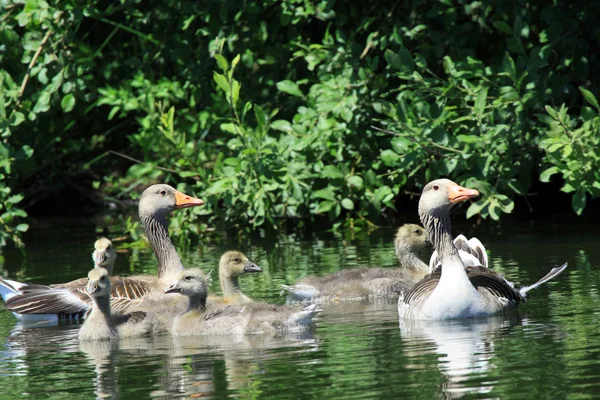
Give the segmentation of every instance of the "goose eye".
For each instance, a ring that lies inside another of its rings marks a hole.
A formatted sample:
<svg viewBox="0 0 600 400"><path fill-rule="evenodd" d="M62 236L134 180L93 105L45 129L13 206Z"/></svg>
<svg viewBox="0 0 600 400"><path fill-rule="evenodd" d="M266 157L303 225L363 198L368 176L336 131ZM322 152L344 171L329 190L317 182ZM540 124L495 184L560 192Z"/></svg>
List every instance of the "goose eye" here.
<svg viewBox="0 0 600 400"><path fill-rule="evenodd" d="M167 191L163 189L159 191L160 194L164 196L167 194Z"/></svg>
<svg viewBox="0 0 600 400"><path fill-rule="evenodd" d="M439 186L437 185L433 185L433 190L438 190L439 188Z"/></svg>
<svg viewBox="0 0 600 400"><path fill-rule="evenodd" d="M239 258L235 258L232 260L236 263L240 263L241 260Z"/></svg>
<svg viewBox="0 0 600 400"><path fill-rule="evenodd" d="M111 245L109 245L105 248L108 250L112 249L111 248Z"/></svg>
<svg viewBox="0 0 600 400"><path fill-rule="evenodd" d="M413 232L417 235L420 235L421 233L421 231L420 230L416 230Z"/></svg>
<svg viewBox="0 0 600 400"><path fill-rule="evenodd" d="M192 277L190 276L186 276L183 278L185 279L183 280L188 282L192 280Z"/></svg>

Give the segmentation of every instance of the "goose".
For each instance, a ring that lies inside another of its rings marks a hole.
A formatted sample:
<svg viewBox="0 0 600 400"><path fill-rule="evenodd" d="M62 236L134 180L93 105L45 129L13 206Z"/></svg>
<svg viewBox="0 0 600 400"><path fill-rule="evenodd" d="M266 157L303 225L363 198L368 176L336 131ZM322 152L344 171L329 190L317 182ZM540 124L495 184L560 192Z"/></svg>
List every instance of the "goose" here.
<svg viewBox="0 0 600 400"><path fill-rule="evenodd" d="M418 257L418 253L429 243L427 231L417 224L405 224L398 229L395 240L395 252L402 268L357 268L345 269L322 277L310 276L302 279L294 285L282 285L283 292L288 292L287 302L291 303L303 301L322 303L340 301L362 300L387 297L395 297L415 284L429 272L429 266Z"/></svg>
<svg viewBox="0 0 600 400"><path fill-rule="evenodd" d="M105 268L99 267L91 270L88 274L88 281L85 288L85 292L90 298L92 302L92 308L85 320L79 331L78 337L80 341L99 340L116 340L120 337L134 337L146 335L156 330L156 324L151 315L144 312L134 312L130 314L122 315L111 315L111 283L108 272Z"/></svg>
<svg viewBox="0 0 600 400"><path fill-rule="evenodd" d="M241 304L254 302L253 300L240 291L239 278L242 274L248 273L263 272L260 267L248 259L242 252L236 251L226 251L221 257L219 263L219 278L223 296L220 301L227 304ZM220 302L217 298L210 296L209 303Z"/></svg>
<svg viewBox="0 0 600 400"><path fill-rule="evenodd" d="M165 300L163 290L184 268L168 233L167 215L173 210L203 205L205 201L184 194L165 184L157 184L149 187L142 193L139 203L139 216L144 226L146 235L158 261L158 274L154 277L146 275L127 277L111 277L111 308L113 313L118 314L150 308L154 306L166 307L177 306L175 295L169 301ZM27 284L17 288L13 287L13 296L5 301L5 308L25 319L45 318L57 321L64 319L82 319L91 306L91 300L85 292L84 280L79 280L79 284L74 284L68 287L52 287L43 285ZM181 308L186 306L182 298L179 302Z"/></svg>
<svg viewBox="0 0 600 400"><path fill-rule="evenodd" d="M520 303L526 301L529 291L557 276L567 267L567 263L552 269L548 274L532 285L518 289L500 275L485 267L479 266L466 268L451 237L450 228L450 209L456 204L479 195L478 190L465 188L447 179L438 179L429 183L424 187L419 203L419 215L422 223L427 228L432 242L440 258L441 268L437 268L405 294L400 296L398 302L398 311L400 319L426 319L435 320L484 316L503 312L517 308Z"/></svg>
<svg viewBox="0 0 600 400"><path fill-rule="evenodd" d="M281 334L308 330L314 323L313 318L321 311L313 304L299 310L289 306L278 306L265 303L252 303L240 305L231 305L223 307L207 307L207 282L204 273L198 269L189 269L180 273L179 277L166 289L164 293L178 293L189 298L187 310L174 318L171 333L176 336L211 335Z"/></svg>
<svg viewBox="0 0 600 400"><path fill-rule="evenodd" d="M110 239L104 237L97 240L94 244L94 250L92 254L92 258L94 262L94 267L102 267L111 273L117 255ZM29 284L7 279L0 277L0 294L4 302L13 297L23 293L19 290L22 288L29 285ZM84 287L88 279L82 278L63 284L52 284L51 287ZM22 315L13 313L18 319Z"/></svg>

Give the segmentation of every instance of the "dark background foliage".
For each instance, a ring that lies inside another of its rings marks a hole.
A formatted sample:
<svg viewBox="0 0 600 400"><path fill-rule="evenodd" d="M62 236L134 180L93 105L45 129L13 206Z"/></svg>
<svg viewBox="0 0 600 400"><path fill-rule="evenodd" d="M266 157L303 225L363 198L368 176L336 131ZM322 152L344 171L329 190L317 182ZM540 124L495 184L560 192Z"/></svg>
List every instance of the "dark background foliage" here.
<svg viewBox="0 0 600 400"><path fill-rule="evenodd" d="M443 175L480 190L484 195L470 206L466 214L497 219L513 211L515 199L525 199L534 190L569 192L574 212L582 214L588 198L600 196L599 124L597 94L600 10L591 1L528 2L412 1L347 2L298 0L278 1L107 1L67 0L55 3L29 0L4 2L0 15L0 247L10 240L20 243L20 233L27 230L25 209L32 214L83 213L98 210L106 201L126 205L144 186L161 180L205 199L208 206L194 211L195 219L176 219L175 233L184 231L196 234L217 223L223 228L263 227L270 230L280 230L287 221L305 222L325 218L334 229L346 224L357 230L378 223L380 216L396 207L408 193L417 192L427 181Z"/></svg>

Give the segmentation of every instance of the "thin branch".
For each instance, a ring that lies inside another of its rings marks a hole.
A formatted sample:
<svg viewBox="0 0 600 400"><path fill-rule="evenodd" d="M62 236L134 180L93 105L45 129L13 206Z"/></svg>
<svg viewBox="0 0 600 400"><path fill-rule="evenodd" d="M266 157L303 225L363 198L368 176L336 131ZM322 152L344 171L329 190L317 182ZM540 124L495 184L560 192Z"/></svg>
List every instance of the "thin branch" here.
<svg viewBox="0 0 600 400"><path fill-rule="evenodd" d="M21 97L23 96L31 71L35 64L38 58L42 51L43 47L53 33L52 29L48 31L42 40L32 59L29 64L26 75L24 77L19 91L17 104L15 105L15 109L19 107Z"/></svg>
<svg viewBox="0 0 600 400"><path fill-rule="evenodd" d="M150 163L139 160L119 152L113 150L109 150L108 152L109 154L113 154L133 162L140 164L150 164ZM154 165L152 165L156 168L160 170L172 173L179 174L179 171L167 168Z"/></svg>

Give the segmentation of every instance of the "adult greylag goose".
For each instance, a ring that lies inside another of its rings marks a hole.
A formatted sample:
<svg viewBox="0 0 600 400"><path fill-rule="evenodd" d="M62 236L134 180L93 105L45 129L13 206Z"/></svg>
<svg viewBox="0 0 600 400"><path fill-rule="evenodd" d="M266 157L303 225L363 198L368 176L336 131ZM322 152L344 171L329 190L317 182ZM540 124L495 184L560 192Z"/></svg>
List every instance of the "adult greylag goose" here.
<svg viewBox="0 0 600 400"><path fill-rule="evenodd" d="M184 268L168 233L167 215L173 210L203 205L204 201L184 194L165 184L151 185L142 193L139 203L139 216L144 226L146 235L158 260L158 273L156 277L146 275L127 277L111 277L111 307L113 312L117 314L139 310L154 306L168 307L177 305L175 295L166 300L163 291L180 271ZM49 286L29 284L18 289L19 294L12 297L5 302L5 308L26 318L35 318L35 315L43 315L45 319L63 319L82 318L91 305L91 300L84 291L85 284L54 288ZM185 307L184 298L179 303Z"/></svg>
<svg viewBox="0 0 600 400"><path fill-rule="evenodd" d="M405 224L398 229L395 240L395 251L402 268L354 268L341 270L332 274L318 277L314 276L305 277L293 285L282 285L283 291L288 292L287 303L303 301L322 303L334 301L353 301L387 297L396 297L402 292L407 290L425 276L429 271L429 267L418 256L418 252L428 244L428 232L419 225L411 224Z"/></svg>
<svg viewBox="0 0 600 400"><path fill-rule="evenodd" d="M528 292L558 275L567 267L566 263L552 270L535 284L518 289L500 275L482 266L466 268L451 237L450 228L450 210L455 204L480 195L477 190L464 188L446 178L429 182L424 188L419 203L419 213L422 223L428 230L430 238L440 258L441 266L417 284L408 292L399 298L398 309L400 319L438 319L465 318L489 315L502 312L516 308L520 303L526 301Z"/></svg>
<svg viewBox="0 0 600 400"><path fill-rule="evenodd" d="M244 294L240 289L239 280L240 276L247 273L262 272L261 268L246 257L242 252L236 251L227 251L221 256L219 264L219 279L223 295L222 299L211 296L209 298L209 303L216 302L220 302L230 304L236 304L251 303L253 300Z"/></svg>
<svg viewBox="0 0 600 400"><path fill-rule="evenodd" d="M313 324L313 319L319 311L314 304L299 310L290 306L280 306L263 303L251 303L240 305L231 305L223 307L207 307L207 282L204 273L198 269L189 269L180 273L179 278L170 285L165 293L178 293L189 297L188 310L174 318L171 330L171 334L179 336L202 335L234 335L257 334L279 334L304 331L310 328Z"/></svg>
<svg viewBox="0 0 600 400"><path fill-rule="evenodd" d="M101 267L92 269L88 274L88 281L84 290L89 296L92 302L92 308L79 331L79 340L115 340L121 337L134 337L146 335L156 330L158 325L152 316L144 312L135 312L123 315L111 315L111 284L109 275L107 270Z"/></svg>

